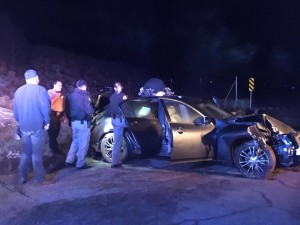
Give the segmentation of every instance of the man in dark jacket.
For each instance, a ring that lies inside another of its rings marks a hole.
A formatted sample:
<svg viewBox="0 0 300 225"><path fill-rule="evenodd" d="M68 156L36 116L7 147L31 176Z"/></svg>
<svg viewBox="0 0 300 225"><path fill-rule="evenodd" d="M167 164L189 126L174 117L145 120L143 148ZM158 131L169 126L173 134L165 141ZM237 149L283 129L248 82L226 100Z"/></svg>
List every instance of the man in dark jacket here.
<svg viewBox="0 0 300 225"><path fill-rule="evenodd" d="M114 84L114 88L115 92L110 97L110 104L112 121L114 137L114 143L112 151L112 161L111 168L116 168L121 167L121 154L120 156L121 151L124 128L126 127L126 122L119 109L119 103L122 101L127 99L127 97L122 91L123 87L119 81Z"/></svg>
<svg viewBox="0 0 300 225"><path fill-rule="evenodd" d="M13 109L15 120L18 122L23 142L23 148L19 165L19 179L20 183L25 183L27 180L27 174L30 161L32 158L32 163L34 172L34 176L37 182L42 183L45 179L45 172L43 164L43 154L46 137L46 132L49 128L50 119L49 115L50 111L50 100L46 89L38 84L39 80L37 72L34 70L27 70L25 73L26 84L17 89L14 95L13 105Z"/></svg>
<svg viewBox="0 0 300 225"><path fill-rule="evenodd" d="M87 91L87 82L83 80L77 81L75 90L67 97L66 102L66 113L72 128L72 137L73 139L66 160L66 166L72 166L76 159L76 168L80 169L87 168L85 164L85 157L88 150L90 138L90 131L91 115L94 111L91 103L90 95Z"/></svg>

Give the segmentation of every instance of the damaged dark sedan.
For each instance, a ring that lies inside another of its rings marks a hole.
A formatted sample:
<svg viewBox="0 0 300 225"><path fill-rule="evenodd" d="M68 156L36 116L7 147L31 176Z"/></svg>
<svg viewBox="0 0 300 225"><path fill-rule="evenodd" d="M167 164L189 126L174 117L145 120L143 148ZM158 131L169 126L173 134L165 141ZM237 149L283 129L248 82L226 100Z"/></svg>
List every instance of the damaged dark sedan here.
<svg viewBox="0 0 300 225"><path fill-rule="evenodd" d="M141 97L125 100L120 105L120 109L127 121L128 127L125 131L122 152L123 161L135 155L149 156L158 155L169 157L172 162L222 161L230 165L234 164L245 177L252 178L266 178L270 176L276 166L293 167L299 165L300 151L300 135L293 128L266 114L242 116L234 116L218 107L211 101L207 101L195 98L174 96L170 97ZM113 142L113 130L109 114L103 108L95 113L92 125L91 145L96 151L101 152L104 159L109 162L111 161L111 153Z"/></svg>

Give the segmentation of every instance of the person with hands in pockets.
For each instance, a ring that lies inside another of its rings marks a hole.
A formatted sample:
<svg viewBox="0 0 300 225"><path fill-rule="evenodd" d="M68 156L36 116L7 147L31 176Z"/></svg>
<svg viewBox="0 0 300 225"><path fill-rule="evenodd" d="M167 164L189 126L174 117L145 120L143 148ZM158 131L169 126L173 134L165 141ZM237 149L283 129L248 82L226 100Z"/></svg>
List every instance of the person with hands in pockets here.
<svg viewBox="0 0 300 225"><path fill-rule="evenodd" d="M27 178L30 161L32 161L34 176L35 180L39 183L45 182L46 177L43 162L43 154L46 140L47 130L49 129L50 119L50 101L48 93L46 89L39 85L39 76L35 70L30 69L25 72L25 75L26 84L18 88L14 94L13 105L13 109L14 117L19 126L23 143L23 147L19 164L19 182L23 184L23 183L27 182L28 176Z"/></svg>

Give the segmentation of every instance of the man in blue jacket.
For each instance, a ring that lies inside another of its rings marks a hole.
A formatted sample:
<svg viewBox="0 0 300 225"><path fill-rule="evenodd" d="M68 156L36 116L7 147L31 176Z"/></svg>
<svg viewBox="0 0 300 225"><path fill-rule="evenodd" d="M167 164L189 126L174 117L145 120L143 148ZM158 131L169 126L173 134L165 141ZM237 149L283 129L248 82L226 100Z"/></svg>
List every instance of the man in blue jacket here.
<svg viewBox="0 0 300 225"><path fill-rule="evenodd" d="M66 160L66 166L72 166L76 160L76 168L79 169L89 168L85 164L85 157L88 150L90 138L90 131L91 115L94 110L91 104L90 94L87 91L87 82L82 80L77 81L75 90L67 97L66 102L66 114L69 120L69 124L71 121L72 133L72 137L73 139Z"/></svg>
<svg viewBox="0 0 300 225"><path fill-rule="evenodd" d="M119 105L122 101L127 99L127 96L122 92L123 88L122 84L119 82L114 83L114 88L115 92L110 97L110 104L112 121L114 137L114 143L112 151L112 161L111 168L118 168L122 167L121 162L121 151L124 129L127 125L125 119L121 113L119 109Z"/></svg>
<svg viewBox="0 0 300 225"><path fill-rule="evenodd" d="M50 112L50 101L48 93L46 89L39 85L39 78L37 72L31 69L25 72L26 84L17 89L14 95L13 105L13 109L15 120L18 122L23 142L23 148L19 165L19 182L24 184L27 180L27 176L30 160L32 160L34 175L37 182L41 183L45 181L45 172L43 164L43 155L46 138L46 132L49 128L50 118L49 116Z"/></svg>

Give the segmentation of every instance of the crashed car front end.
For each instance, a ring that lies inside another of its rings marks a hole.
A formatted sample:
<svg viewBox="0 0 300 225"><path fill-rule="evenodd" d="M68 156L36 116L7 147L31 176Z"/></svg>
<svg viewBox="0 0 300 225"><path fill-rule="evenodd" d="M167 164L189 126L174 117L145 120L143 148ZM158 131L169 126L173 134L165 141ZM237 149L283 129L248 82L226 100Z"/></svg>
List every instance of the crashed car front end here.
<svg viewBox="0 0 300 225"><path fill-rule="evenodd" d="M268 115L264 114L261 117L261 121L257 125L251 126L248 129L249 134L255 139L259 141L262 145L266 145L270 146L273 150L276 156L277 162L282 166L286 167L290 167L299 166L300 152L300 133L295 131L294 129L278 120Z"/></svg>
<svg viewBox="0 0 300 225"><path fill-rule="evenodd" d="M274 139L276 140L276 144L272 146L276 153L278 157L278 159L281 165L285 167L290 167L299 166L300 151L299 142L299 133L290 133L288 134L282 134L274 135Z"/></svg>

